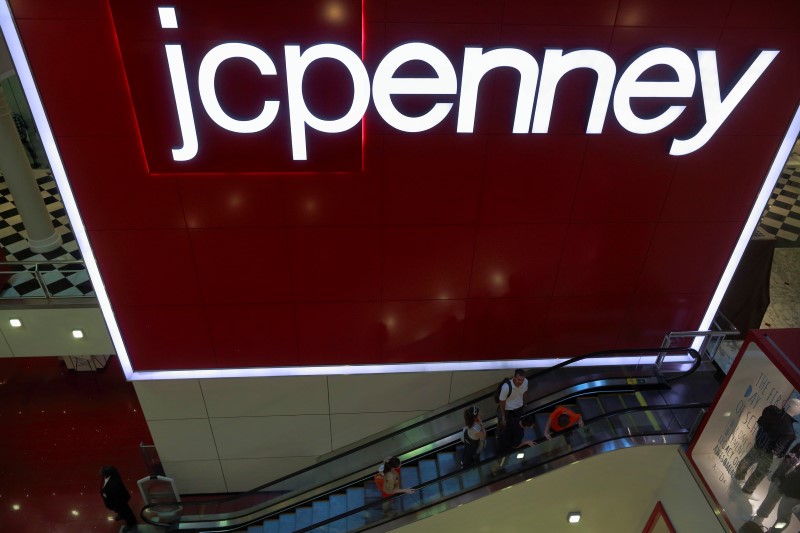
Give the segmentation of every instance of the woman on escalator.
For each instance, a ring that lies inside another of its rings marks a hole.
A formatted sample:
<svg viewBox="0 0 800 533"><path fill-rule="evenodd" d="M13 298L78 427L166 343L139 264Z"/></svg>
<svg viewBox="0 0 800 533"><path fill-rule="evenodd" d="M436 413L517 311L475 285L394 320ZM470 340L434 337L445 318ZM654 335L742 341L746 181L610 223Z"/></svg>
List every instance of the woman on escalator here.
<svg viewBox="0 0 800 533"><path fill-rule="evenodd" d="M415 489L406 489L400 488L400 469L401 463L399 458L393 456L386 459L379 468L378 472L374 478L376 485L381 492L381 498L386 499L399 494L410 494L415 492ZM396 510L393 507L393 501L383 501L382 508L384 513L392 513Z"/></svg>
<svg viewBox="0 0 800 533"><path fill-rule="evenodd" d="M465 426L462 432L462 441L464 445L461 460L461 467L465 469L471 467L474 463L478 461L480 453L485 449L486 439L486 432L480 416L480 412L478 406L471 406L465 410L464 414Z"/></svg>

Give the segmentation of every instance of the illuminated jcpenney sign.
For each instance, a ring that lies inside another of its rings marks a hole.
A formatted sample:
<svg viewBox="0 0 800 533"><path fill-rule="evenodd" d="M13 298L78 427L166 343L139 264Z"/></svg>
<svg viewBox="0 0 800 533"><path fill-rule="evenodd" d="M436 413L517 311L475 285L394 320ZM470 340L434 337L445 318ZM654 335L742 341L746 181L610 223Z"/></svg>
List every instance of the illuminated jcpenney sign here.
<svg viewBox="0 0 800 533"><path fill-rule="evenodd" d="M716 50L696 51L697 69L690 55L676 48L662 47L648 50L635 57L617 78L617 65L609 55L598 50L583 49L566 52L562 49L546 49L541 66L527 51L516 48L485 49L478 47L465 47L460 82L452 63L440 49L426 43L412 42L397 47L387 53L376 69L371 81L362 61L352 50L340 45L328 43L311 46L303 51L296 45L284 45L286 87L293 160L307 160L306 128L326 133L339 133L351 129L361 121L372 97L376 110L387 124L403 132L421 132L431 129L447 117L454 103L438 102L420 116L408 116L399 111L392 101L392 95L458 95L457 133L473 133L479 85L484 76L494 69L504 67L516 70L520 78L512 130L514 134L543 134L548 132L558 81L574 69L590 69L598 75L586 129L587 134L601 134L612 97L614 115L621 126L633 134L649 134L662 130L674 122L685 109L685 105L670 105L656 116L644 118L632 111L633 99L691 98L695 91L698 71L705 121L699 130L681 139L673 139L669 153L676 156L692 153L706 144L738 105L778 54L778 50L761 50L723 97L720 88ZM278 72L272 58L263 50L251 44L228 42L214 47L205 54L199 67L198 90L203 108L214 123L231 132L253 134L267 129L276 118L281 102L273 99L264 100L261 112L252 118L234 118L224 109L217 96L215 86L218 70L223 63L232 59L243 59L255 65L263 76L276 76ZM337 119L324 119L314 115L305 102L303 91L304 74L313 63L322 60L338 61L349 73L354 92L349 110ZM198 154L199 146L182 48L180 44L166 44L166 52L183 143L171 152L175 161L189 161ZM394 77L404 64L417 61L427 63L436 74L432 78ZM653 67L666 67L675 72L675 81L646 81L640 78ZM159 8L162 29L176 29L178 25L174 8Z"/></svg>

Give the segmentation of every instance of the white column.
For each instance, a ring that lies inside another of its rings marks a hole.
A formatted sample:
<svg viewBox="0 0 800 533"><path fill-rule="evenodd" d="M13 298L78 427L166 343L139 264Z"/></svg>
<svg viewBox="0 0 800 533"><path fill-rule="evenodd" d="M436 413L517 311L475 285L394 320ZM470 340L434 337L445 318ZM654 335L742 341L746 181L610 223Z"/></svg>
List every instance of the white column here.
<svg viewBox="0 0 800 533"><path fill-rule="evenodd" d="M3 90L0 86L0 169L12 195L23 224L28 234L28 243L32 252L41 253L53 250L62 244L62 238L56 231L46 207L23 146L20 140L7 102Z"/></svg>

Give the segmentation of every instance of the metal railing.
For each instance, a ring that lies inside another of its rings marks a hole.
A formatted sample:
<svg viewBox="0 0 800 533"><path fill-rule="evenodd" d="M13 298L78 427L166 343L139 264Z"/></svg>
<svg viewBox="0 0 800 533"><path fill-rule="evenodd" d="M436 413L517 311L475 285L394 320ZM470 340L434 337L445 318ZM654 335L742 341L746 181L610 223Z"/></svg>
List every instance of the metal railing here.
<svg viewBox="0 0 800 533"><path fill-rule="evenodd" d="M96 294L93 289L86 292L79 290L68 290L77 286L76 280L69 280L70 276L85 274L85 280L80 280L79 283L91 283L84 261L80 260L57 260L53 261L0 261L0 279L4 279L4 283L0 284L0 299L25 299L29 298L40 299L73 298L95 298ZM65 289L57 290L59 283L63 284L63 280L68 280L69 286ZM35 285L30 284L29 281L34 281Z"/></svg>
<svg viewBox="0 0 800 533"><path fill-rule="evenodd" d="M693 340L698 337L703 339L702 343L698 351L702 355L706 355L709 361L713 361L722 342L729 336L738 336L742 333L724 316L719 312L712 322L710 330L704 331L680 331L667 333L664 337L661 348L673 348L673 342L680 339L689 339Z"/></svg>

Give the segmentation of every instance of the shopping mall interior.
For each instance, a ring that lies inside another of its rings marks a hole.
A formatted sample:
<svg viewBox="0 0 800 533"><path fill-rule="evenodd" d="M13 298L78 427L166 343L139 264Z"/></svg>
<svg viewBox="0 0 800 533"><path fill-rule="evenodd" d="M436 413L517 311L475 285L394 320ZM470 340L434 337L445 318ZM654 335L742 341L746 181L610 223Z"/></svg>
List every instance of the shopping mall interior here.
<svg viewBox="0 0 800 533"><path fill-rule="evenodd" d="M797 71L771 111L729 127L753 126L752 137L722 128L721 141L689 163L649 164L657 143L646 139L636 155L620 127L594 145L565 127L535 150L490 128L485 145L437 131L432 144L395 135L370 106L359 137L353 128L333 149L309 132L309 147L321 152L319 166L292 174L270 148L234 162L228 175L218 153L199 162L210 170L179 174L153 155L156 106L142 103L155 82L137 80L157 31L182 28L162 15L138 36L142 8L117 0L88 1L73 11L48 3L1 0L4 44L0 44L0 86L0 388L0 529L18 532L112 532L122 527L100 497L102 465L115 465L132 495L130 506L138 513L147 503L136 482L157 473L173 478L186 515L204 516L288 501L293 515L252 511L228 530L218 521L207 531L311 531L312 504L291 485L350 461L366 487L386 453L408 459L403 482L421 488L390 508L355 494L338 520L328 493L320 531L437 531L468 527L491 515L477 530L531 530L530 522L512 520L512 508L536 498L558 518L541 517L547 531L580 531L563 519L564 510L580 507L586 528L617 522L621 531L734 531L752 517L768 490L765 482L751 498L727 486L730 500L721 500L686 450L695 445L721 393L743 383L730 376L750 363L747 331L800 329L800 120L796 114ZM744 49L771 32L762 49L791 43L792 59L800 55L800 42L777 16L754 15L740 2L721 0L687 25L639 2L603 1L569 27L562 12L543 14L542 41L566 34L565 48L596 44L620 54L651 40L666 43L677 26L681 48ZM305 2L326 7L316 32L332 25L342 42L391 44L426 35L426 24L403 14L417 10L446 31L442 49L462 40L502 38L541 45L523 32L536 13L511 0L500 15L472 5L451 25L449 14L415 4L406 11L391 2ZM494 388L519 365L529 371L530 453L502 458L496 447ZM473 403L485 411L490 443L474 476L458 468L462 409ZM540 186L549 193L575 195L568 210L541 199L536 209L566 220L563 227L524 208L531 178L513 162L533 163L552 152L554 161L542 164L560 183ZM545 439L546 414L559 402L582 412L588 423L577 442ZM113 53L87 55L99 86L56 90L73 56L93 49L96 38L113 42ZM622 435L600 437L587 398L609 412L614 401L631 421ZM51 30L58 40L85 31L59 55L36 39ZM551 370L551 365L592 352L602 352L602 363ZM469 268L462 280L448 263L405 258L448 253ZM409 451L435 453L439 471L426 481L422 460ZM607 181L619 164L626 190L616 195ZM665 353L676 356L651 376L642 369ZM716 166L732 177L714 175L695 190L689 179L713 173ZM316 105L342 96L332 89L308 97ZM76 105L97 101L98 110L81 121ZM467 178L442 177L446 186L427 183L452 167ZM276 157L278 172L247 168ZM688 372L692 340L703 360ZM789 377L778 388L785 399L796 393ZM601 372L624 367L620 385ZM450 150L464 158L438 161L436 153ZM292 267L280 265L274 250L291 255ZM564 166L561 149L583 154ZM234 495L243 498L212 507L206 502ZM378 62L361 48L364 65L373 70ZM556 110L553 117L567 121L581 114ZM200 31L184 39L205 44L209 38ZM597 399L579 391L600 382ZM650 168L653 183L632 186ZM95 158L85 154L92 145L108 148ZM652 479L635 491L637 471ZM166 505L143 514L157 522ZM510 163L491 161L498 154L515 154ZM715 305L710 325L695 327ZM586 485L562 502L578 479ZM536 260L559 255L547 269ZM362 245L378 234L376 251ZM771 509L762 531L778 519ZM309 14L298 8L289 25ZM754 95L766 106L769 90ZM646 363L614 362L629 356ZM615 489L628 503L614 501Z"/></svg>

